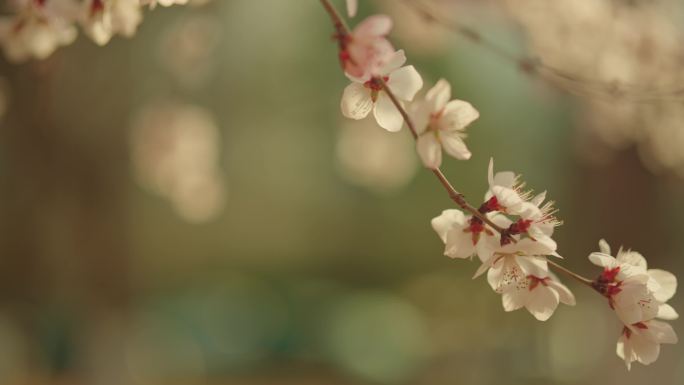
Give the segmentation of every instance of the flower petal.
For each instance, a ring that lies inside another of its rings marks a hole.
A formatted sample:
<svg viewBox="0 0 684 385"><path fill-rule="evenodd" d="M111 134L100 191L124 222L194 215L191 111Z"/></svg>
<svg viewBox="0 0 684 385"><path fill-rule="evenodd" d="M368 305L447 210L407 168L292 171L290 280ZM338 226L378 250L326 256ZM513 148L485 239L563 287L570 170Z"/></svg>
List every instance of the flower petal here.
<svg viewBox="0 0 684 385"><path fill-rule="evenodd" d="M432 112L437 112L443 109L449 100L451 96L451 87L448 81L444 79L440 79L427 93L425 98L428 105L430 105Z"/></svg>
<svg viewBox="0 0 684 385"><path fill-rule="evenodd" d="M374 116L378 124L383 128L391 132L397 132L402 128L404 120L398 109L394 105L389 97L385 92L380 92L379 94L373 110Z"/></svg>
<svg viewBox="0 0 684 385"><path fill-rule="evenodd" d="M523 307L528 299L529 293L526 287L521 289L516 289L512 290L502 293L502 303L503 307L506 312L517 310Z"/></svg>
<svg viewBox="0 0 684 385"><path fill-rule="evenodd" d="M611 255L611 249L609 245L605 240L606 239L601 239L599 242L599 248L602 253L606 254Z"/></svg>
<svg viewBox="0 0 684 385"><path fill-rule="evenodd" d="M420 135L426 132L430 121L431 109L429 103L423 101L415 102L410 105L408 111L412 121L416 130L417 135Z"/></svg>
<svg viewBox="0 0 684 385"><path fill-rule="evenodd" d="M593 252L588 257L591 262L596 265L606 268L612 268L617 266L617 262L615 258L610 255L599 252Z"/></svg>
<svg viewBox="0 0 684 385"><path fill-rule="evenodd" d="M660 286L658 290L654 292L654 296L658 301L664 302L670 299L675 294L677 286L677 279L675 275L667 271L658 269L649 269L648 274L650 278L655 280Z"/></svg>
<svg viewBox="0 0 684 385"><path fill-rule="evenodd" d="M423 86L423 81L420 75L412 65L408 66L402 67L390 73L387 84L396 97L405 101L412 101L415 95Z"/></svg>
<svg viewBox="0 0 684 385"><path fill-rule="evenodd" d="M346 0L347 9L347 13L349 17L353 17L356 15L358 8L358 0Z"/></svg>
<svg viewBox="0 0 684 385"><path fill-rule="evenodd" d="M559 295L559 299L561 303L571 306L573 306L577 303L573 294L566 286L559 282L552 279L547 281L547 285L557 291Z"/></svg>
<svg viewBox="0 0 684 385"><path fill-rule="evenodd" d="M345 117L357 120L365 118L373 107L370 91L361 84L359 83L350 83L345 89L341 101L341 108L342 112Z"/></svg>
<svg viewBox="0 0 684 385"><path fill-rule="evenodd" d="M664 322L655 320L651 320L651 321L647 323L648 328L647 333L651 339L659 343L674 344L678 342L677 336L672 327L669 323Z"/></svg>
<svg viewBox="0 0 684 385"><path fill-rule="evenodd" d="M671 306L667 304L661 304L658 309L657 318L663 319L666 320L674 320L678 318L678 314L675 309Z"/></svg>
<svg viewBox="0 0 684 385"><path fill-rule="evenodd" d="M468 149L461 137L457 133L441 132L440 134L440 138L445 151L450 155L455 158L461 160L469 160L472 154Z"/></svg>
<svg viewBox="0 0 684 385"><path fill-rule="evenodd" d="M442 150L441 146L433 132L428 132L420 136L419 136L416 143L417 151L422 162L427 168L434 169L438 168L441 164L442 158Z"/></svg>
<svg viewBox="0 0 684 385"><path fill-rule="evenodd" d="M620 263L628 264L640 269L647 269L647 264L646 260L640 253L633 251L620 251L615 259Z"/></svg>
<svg viewBox="0 0 684 385"><path fill-rule="evenodd" d="M379 72L382 74L389 74L394 71L401 67L406 61L406 56L404 50L399 50L388 56L387 60L384 65Z"/></svg>
<svg viewBox="0 0 684 385"><path fill-rule="evenodd" d="M440 215L432 219L431 222L432 227L438 235L443 242L446 243L448 231L453 227L461 228L465 225L466 219L464 214L460 210L454 209L443 210Z"/></svg>
<svg viewBox="0 0 684 385"><path fill-rule="evenodd" d="M354 28L353 33L353 38L368 38L384 36L388 35L392 27L392 19L386 15L372 15L365 19ZM349 8L349 4L354 0L348 0L348 10Z"/></svg>
<svg viewBox="0 0 684 385"><path fill-rule="evenodd" d="M537 319L541 321L545 321L549 319L559 304L559 293L552 289L541 284L530 292L526 307L531 314Z"/></svg>
<svg viewBox="0 0 684 385"><path fill-rule="evenodd" d="M444 254L451 258L465 259L470 257L474 254L475 250L473 243L471 234L463 231L463 227L456 227L447 233L447 239Z"/></svg>
<svg viewBox="0 0 684 385"><path fill-rule="evenodd" d="M479 117L479 113L470 103L460 100L452 100L445 105L440 121L440 127L445 130L462 130Z"/></svg>

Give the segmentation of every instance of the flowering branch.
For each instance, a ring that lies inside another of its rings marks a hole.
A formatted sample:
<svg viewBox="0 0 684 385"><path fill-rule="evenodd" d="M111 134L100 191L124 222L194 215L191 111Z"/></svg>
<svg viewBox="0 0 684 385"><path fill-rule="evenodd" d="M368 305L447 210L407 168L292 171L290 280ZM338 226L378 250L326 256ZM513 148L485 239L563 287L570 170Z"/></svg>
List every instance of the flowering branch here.
<svg viewBox="0 0 684 385"><path fill-rule="evenodd" d="M546 262L553 268L557 271L561 272L569 276L577 281L594 289L595 289L594 285L592 280L586 278L572 271L553 261L549 260Z"/></svg>
<svg viewBox="0 0 684 385"><path fill-rule="evenodd" d="M555 227L559 225L552 202L546 201L546 191L535 195L526 190L518 175L508 171L495 173L492 159L488 172L489 189L481 206L472 206L452 185L441 170L442 150L456 159L467 160L472 155L464 143L466 127L480 116L478 111L468 102L451 98L451 86L442 78L426 93L424 100L414 103L408 110L403 104L411 101L423 85L423 79L413 66L403 66L406 60L403 50L396 51L386 38L392 23L388 16L378 15L369 17L350 31L329 0L319 0L333 21L339 46L339 56L344 72L352 82L344 90L341 105L343 115L356 120L365 118L371 111L379 126L391 132L399 131L405 123L416 143L416 148L425 167L431 170L450 197L463 210L447 209L431 220L432 227L445 244L444 254L452 258L466 259L477 255L482 262L473 279L487 272L487 281L496 292L502 295L502 305L507 312L524 307L538 320L546 322L560 303L572 306L576 303L574 296L548 269L562 273L591 288L608 299L608 303L624 325L622 336L618 342L617 353L629 367L634 360L647 365L656 359L660 344L676 343L677 337L670 325L656 319L674 319L678 317L676 311L666 303L676 291L676 277L668 272L656 269L647 270L645 259L637 252L619 250L616 259L610 255L610 249L603 239L599 244L601 252L591 254L588 259L605 270L594 280L588 279L549 259L556 254L557 244L551 237ZM480 39L478 34L468 29L458 28L459 32L476 41Z"/></svg>
<svg viewBox="0 0 684 385"><path fill-rule="evenodd" d="M490 226L498 232L504 235L505 229L501 227L489 219L486 215L482 214L479 210L466 201L464 195L457 191L449 181L439 167L431 169L431 170L445 189L452 200L460 207ZM418 137L417 131L410 117L387 84L382 78L378 78L378 80L396 108L400 113L404 121L409 128L409 129L415 141ZM321 0L324 2L328 2L328 0Z"/></svg>

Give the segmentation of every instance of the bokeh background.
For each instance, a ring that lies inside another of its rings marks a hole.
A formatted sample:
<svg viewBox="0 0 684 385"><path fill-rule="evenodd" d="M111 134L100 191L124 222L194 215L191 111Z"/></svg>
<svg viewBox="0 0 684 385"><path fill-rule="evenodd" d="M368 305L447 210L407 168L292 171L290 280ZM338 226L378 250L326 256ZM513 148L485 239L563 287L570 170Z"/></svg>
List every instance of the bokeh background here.
<svg viewBox="0 0 684 385"><path fill-rule="evenodd" d="M651 366L634 365L629 373L614 351L621 328L602 297L565 279L579 300L575 308L561 306L549 321L541 324L523 310L504 314L499 298L483 280L470 280L477 262L448 260L428 221L452 204L431 175L419 166L408 131L389 135L370 121L343 121L338 102L346 81L338 66L330 22L317 1L215 0L201 7L172 7L149 12L133 40L117 38L102 49L83 37L44 61L0 65L0 384L21 384L605 384L684 384L684 346L663 346L660 359ZM519 171L532 189L548 191L565 223L555 233L567 266L590 278L599 273L587 260L600 238L641 251L653 266L684 274L684 137L682 3L674 0L361 1L360 17L382 11L396 20L391 38L423 75L427 89L442 76L453 83L453 96L473 102L482 117L470 127L468 144L474 154L470 162L446 161L445 172L476 205L486 189L486 163L495 156L497 168ZM471 41L448 26L475 28L487 41ZM532 58L545 66L531 70L516 58ZM419 16L416 6L440 16L439 21ZM672 305L684 312L681 294ZM494 51L512 52L514 60ZM681 321L673 324L682 336Z"/></svg>

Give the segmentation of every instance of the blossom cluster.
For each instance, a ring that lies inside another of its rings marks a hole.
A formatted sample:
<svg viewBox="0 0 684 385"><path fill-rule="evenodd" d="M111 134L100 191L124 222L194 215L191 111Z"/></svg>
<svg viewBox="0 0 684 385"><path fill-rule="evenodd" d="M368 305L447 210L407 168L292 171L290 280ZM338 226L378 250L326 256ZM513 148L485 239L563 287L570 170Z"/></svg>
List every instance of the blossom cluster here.
<svg viewBox="0 0 684 385"><path fill-rule="evenodd" d="M673 320L678 318L678 314L667 302L676 293L677 279L672 273L658 269L648 269L646 258L636 251L620 249L614 258L611 254L611 250L606 240L600 240L599 245L600 252L595 252L589 255L590 262L603 268L602 272L593 283L594 288L608 299L608 303L624 326L617 344L617 355L623 359L629 369L634 361L647 365L655 361L659 354L661 344L673 344L677 342L677 336L671 326L661 320Z"/></svg>
<svg viewBox="0 0 684 385"><path fill-rule="evenodd" d="M504 310L511 311L524 307L537 319L543 321L548 320L559 304L575 305L574 296L548 268L547 256L561 257L556 252L557 246L552 237L554 228L561 223L554 217L553 201L544 203L546 192L534 195L524 189L524 185L514 173L508 171L493 173L493 161L490 161L488 177L489 187L483 203L477 210L481 215L467 215L456 209L448 209L432 220L432 226L445 244L444 254L452 258L465 259L476 255L482 263L473 278L486 274L488 283L495 292L501 294ZM494 230L493 226L497 226L501 231ZM482 215L487 219L489 223L484 222Z"/></svg>
<svg viewBox="0 0 684 385"><path fill-rule="evenodd" d="M423 86L423 79L413 65L404 66L407 59L404 50L395 50L387 38L392 26L392 20L386 15L373 15L364 20L351 32L342 36L338 36L340 44L340 61L347 77L351 80L351 84L346 87L342 96L341 109L344 116L357 120L365 118L372 112L375 119L380 126L390 132L397 132L402 128L405 119L393 103L402 105L411 102ZM438 168L442 161L442 149L454 158L465 160L470 158L471 154L464 142L466 127L479 117L479 113L470 103L459 100L451 100L451 88L447 80L441 79L428 91L423 99L415 102L408 109L415 127L415 134L418 135L417 146L418 153L424 165L432 169ZM388 93L385 87L391 90L392 96Z"/></svg>
<svg viewBox="0 0 684 385"><path fill-rule="evenodd" d="M34 59L43 59L49 56L58 48L73 43L77 36L76 24L80 25L85 34L97 44L101 46L107 44L114 35L129 37L134 35L142 19L142 9L144 5L153 8L157 5L168 6L175 4L186 4L191 0L11 0L9 5L13 11L12 15L0 17L0 44L8 60L18 62Z"/></svg>
<svg viewBox="0 0 684 385"><path fill-rule="evenodd" d="M476 256L481 263L473 278L485 275L491 288L501 296L504 311L513 311L525 307L537 320L546 321L553 315L559 304L575 305L575 296L549 268L554 267L589 286L608 299L608 303L624 326L617 347L617 355L624 359L629 369L633 361L649 365L658 357L660 345L676 343L678 338L671 326L663 321L678 318L676 311L666 303L676 292L676 276L663 270L647 269L646 259L637 252L620 250L615 258L610 255L610 249L605 241L600 242L601 252L590 254L589 260L605 269L593 282L562 267L551 259L561 259L552 235L559 224L553 202L546 200L546 192L535 194L525 188L518 174L508 171L494 173L493 159L489 163L488 178L489 187L479 208L470 206L450 184L439 170L443 152L462 161L472 156L465 143L465 129L479 117L479 112L468 102L451 98L451 85L442 78L419 100L413 100L423 86L423 79L414 66L406 64L405 52L394 47L387 37L392 27L392 20L384 15L371 16L362 21L352 30L347 29L336 14L331 12L336 27L340 61L345 74L351 82L344 90L341 102L343 116L357 120L364 119L371 113L379 126L390 132L398 132L405 123L416 140L416 150L424 166L433 171L461 209L446 209L432 221L432 226L445 245L444 254L453 259L470 259ZM356 13L358 2L347 0L349 17Z"/></svg>

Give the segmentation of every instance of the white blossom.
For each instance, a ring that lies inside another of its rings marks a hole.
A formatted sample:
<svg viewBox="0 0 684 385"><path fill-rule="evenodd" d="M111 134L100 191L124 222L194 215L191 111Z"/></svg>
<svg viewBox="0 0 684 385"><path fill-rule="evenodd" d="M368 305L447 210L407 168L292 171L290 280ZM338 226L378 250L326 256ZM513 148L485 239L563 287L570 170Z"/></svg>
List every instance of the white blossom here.
<svg viewBox="0 0 684 385"><path fill-rule="evenodd" d="M471 257L475 254L479 256L486 255L487 251L484 247L484 237L496 237L494 231L491 229L478 218L471 215L466 215L458 209L446 209L439 216L432 219L431 223L433 228L445 245L444 255L458 259L465 259ZM495 213L488 214L489 219L501 226L507 226L511 221L501 215Z"/></svg>
<svg viewBox="0 0 684 385"><path fill-rule="evenodd" d="M390 61L385 65L379 77L365 78L357 78L349 76L352 82L344 91L341 102L341 109L344 116L357 120L365 118L372 110L375 118L379 125L389 131L394 132L399 131L403 125L403 117L382 87L382 80L386 84L399 101L411 101L423 84L422 79L413 66L402 66L406 60L405 53L401 50L395 53Z"/></svg>
<svg viewBox="0 0 684 385"><path fill-rule="evenodd" d="M505 311L512 311L524 307L538 320L544 321L550 318L560 302L569 305L575 305L574 297L567 287L560 283L558 279L549 272L546 256L555 252L543 244L528 238L523 238L502 246L497 239L487 239L483 242L489 246L488 257L478 269L473 278L477 277L487 272L487 281L494 291L502 295L502 304Z"/></svg>
<svg viewBox="0 0 684 385"><path fill-rule="evenodd" d="M142 14L139 0L87 0L83 2L81 14L81 23L86 34L96 43L102 46L109 42L112 36L116 34L120 34L126 37L130 37L134 35L138 26L142 20Z"/></svg>
<svg viewBox="0 0 684 385"><path fill-rule="evenodd" d="M45 59L61 46L71 44L77 36L77 31L71 20L76 12L76 4L70 0L54 0L48 1L20 0L15 3L16 15L0 17L0 44L9 60L16 62L24 61L32 58Z"/></svg>
<svg viewBox="0 0 684 385"><path fill-rule="evenodd" d="M665 319L674 319L678 317L677 312L669 305L665 303L675 294L677 282L676 277L671 273L663 270L655 269L648 269L646 259L639 253L635 251L619 249L616 257L610 256L610 247L604 239L599 242L600 252L590 253L589 260L596 265L603 267L603 272L596 281L595 286L609 299L609 303L624 324L630 325L657 317Z"/></svg>
<svg viewBox="0 0 684 385"><path fill-rule="evenodd" d="M424 165L429 168L434 169L441 165L442 157L442 148L451 156L460 160L466 160L470 158L471 154L463 140L466 136L464 131L467 126L479 117L479 113L470 103L460 100L451 100L451 86L446 80L440 79L427 93L425 99L412 105L411 114L418 134L417 145L417 151Z"/></svg>
<svg viewBox="0 0 684 385"><path fill-rule="evenodd" d="M668 323L656 320L648 320L624 327L621 335L617 343L616 354L625 361L628 370L631 369L631 363L635 361L648 365L656 361L659 355L661 344L674 344L678 342L678 338L672 327Z"/></svg>
<svg viewBox="0 0 684 385"><path fill-rule="evenodd" d="M373 76L379 75L388 62L393 58L395 50L392 44L386 39L392 27L392 21L390 17L385 15L373 15L365 19L354 28L348 35L339 37L341 41L342 50L340 52L340 59L345 72L349 76L366 80Z"/></svg>

